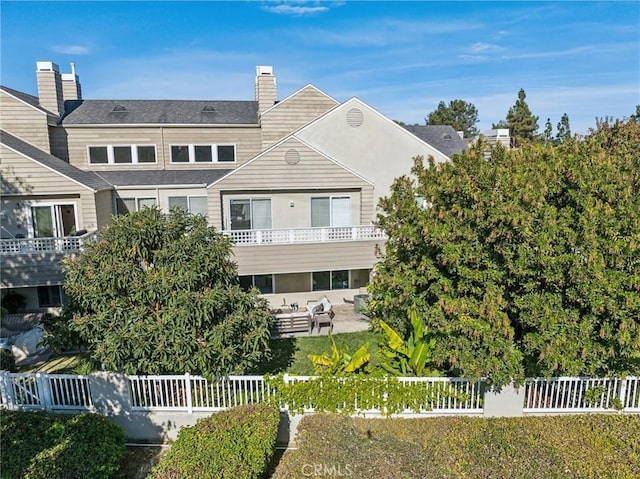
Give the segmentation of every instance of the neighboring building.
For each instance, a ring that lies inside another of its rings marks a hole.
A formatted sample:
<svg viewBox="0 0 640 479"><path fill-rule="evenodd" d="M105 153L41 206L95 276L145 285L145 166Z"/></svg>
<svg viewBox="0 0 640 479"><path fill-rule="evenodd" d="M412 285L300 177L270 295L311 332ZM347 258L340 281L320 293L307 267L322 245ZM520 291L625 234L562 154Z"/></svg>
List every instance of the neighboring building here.
<svg viewBox="0 0 640 479"><path fill-rule="evenodd" d="M465 147L452 127L401 127L355 97L341 103L309 84L279 102L272 66L257 66L254 101L182 100L84 100L73 63L71 74L61 74L56 63L37 62L38 98L6 87L0 87L0 156L2 179L1 219L2 291L15 290L27 297L27 309L42 309L62 302L60 257L77 251L98 229L110 223L112 216L156 204L165 211L174 206L207 216L209 223L235 239L234 252L242 284L257 286L274 303L317 297L321 292L341 298L363 292L376 259L376 246L384 248L384 235L373 226L379 198L388 195L394 178L409 173L415 156L433 156L436 162L446 161Z"/></svg>

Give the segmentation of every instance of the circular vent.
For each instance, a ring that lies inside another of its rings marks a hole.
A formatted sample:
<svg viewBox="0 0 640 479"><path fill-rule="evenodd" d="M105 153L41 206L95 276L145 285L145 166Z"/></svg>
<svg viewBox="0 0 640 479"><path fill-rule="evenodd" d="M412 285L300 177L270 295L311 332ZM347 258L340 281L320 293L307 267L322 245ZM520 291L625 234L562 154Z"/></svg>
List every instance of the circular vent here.
<svg viewBox="0 0 640 479"><path fill-rule="evenodd" d="M355 108L351 108L347 113L346 119L349 126L356 128L362 125L364 117L362 110Z"/></svg>
<svg viewBox="0 0 640 479"><path fill-rule="evenodd" d="M285 154L285 159L286 163L290 165L294 165L298 163L300 160L300 155L298 151L294 149L289 149Z"/></svg>

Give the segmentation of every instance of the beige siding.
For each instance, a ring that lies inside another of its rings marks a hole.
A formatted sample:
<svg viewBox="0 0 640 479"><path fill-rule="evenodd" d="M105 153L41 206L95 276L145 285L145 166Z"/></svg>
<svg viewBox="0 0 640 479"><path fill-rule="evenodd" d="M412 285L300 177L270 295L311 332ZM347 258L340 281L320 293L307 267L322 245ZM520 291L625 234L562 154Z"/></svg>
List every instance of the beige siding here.
<svg viewBox="0 0 640 479"><path fill-rule="evenodd" d="M0 166L3 178L2 187L2 194L41 195L48 195L53 194L62 195L77 194L88 189L71 180L46 168L38 163L28 159L0 144Z"/></svg>
<svg viewBox="0 0 640 479"><path fill-rule="evenodd" d="M46 109L58 116L64 111L64 106L61 76L59 72L51 71L38 71L37 73L38 95L40 103Z"/></svg>
<svg viewBox="0 0 640 479"><path fill-rule="evenodd" d="M312 124L298 132L294 135L318 150L366 178L375 185L375 201L390 194L393 180L402 175L409 175L416 156L422 155L425 159L432 155L437 162L449 161L447 157L406 130L388 119L357 99L353 99L343 104ZM362 111L362 123L354 127L348 123L349 112L355 109Z"/></svg>
<svg viewBox="0 0 640 479"><path fill-rule="evenodd" d="M49 126L49 138L51 150L51 154L69 163L69 156L67 140L67 133L65 129L61 127L57 126Z"/></svg>
<svg viewBox="0 0 640 479"><path fill-rule="evenodd" d="M266 191L271 193L275 191L281 194L288 192L320 192L358 190L365 188L369 195L371 185L364 180L332 161L305 146L295 139L290 139L234 172L209 189L209 219L211 224L219 228L222 223L222 197L231 192L237 193ZM296 164L290 164L285 161L285 155L293 149L299 154L300 161ZM371 208L371 197L359 201L360 207Z"/></svg>
<svg viewBox="0 0 640 479"><path fill-rule="evenodd" d="M115 168L119 170L128 169L189 169L216 168L225 169L234 168L254 157L261 150L260 131L258 127L203 128L187 127L132 127L120 128L106 126L102 127L66 127L70 163L81 169L99 171L107 171ZM88 146L104 146L107 145L156 145L156 164L122 165L90 165L88 158ZM179 164L171 163L170 150L171 145L184 145L187 144L236 144L236 163L201 163Z"/></svg>
<svg viewBox="0 0 640 479"><path fill-rule="evenodd" d="M50 152L50 147L46 114L12 97L3 91L0 91L0 124L3 129L16 136L47 152Z"/></svg>
<svg viewBox="0 0 640 479"><path fill-rule="evenodd" d="M60 260L67 255L59 253L24 253L26 254L4 255L0 256L0 263L2 270L2 274L0 285L2 288L36 286L62 284L63 277Z"/></svg>
<svg viewBox="0 0 640 479"><path fill-rule="evenodd" d="M375 245L381 243L376 241L354 241L352 242L337 242L306 244L272 245L238 246L233 247L234 258L238 265L238 275L261 274L276 274L349 269L371 269L376 261L375 250Z"/></svg>
<svg viewBox="0 0 640 479"><path fill-rule="evenodd" d="M97 227L98 229L110 224L111 224L113 212L113 195L111 190L105 190L95 193L95 207Z"/></svg>
<svg viewBox="0 0 640 479"><path fill-rule="evenodd" d="M262 136L262 142L263 148L274 143L297 129L313 120L338 105L338 103L323 93L310 86L307 86L294 95L285 100L266 112L261 116Z"/></svg>

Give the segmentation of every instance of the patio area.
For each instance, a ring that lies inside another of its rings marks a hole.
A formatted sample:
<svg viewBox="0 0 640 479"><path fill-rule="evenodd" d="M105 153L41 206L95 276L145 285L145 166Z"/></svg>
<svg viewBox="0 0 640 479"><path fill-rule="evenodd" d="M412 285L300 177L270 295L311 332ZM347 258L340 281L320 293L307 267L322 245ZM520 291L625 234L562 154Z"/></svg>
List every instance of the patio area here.
<svg viewBox="0 0 640 479"><path fill-rule="evenodd" d="M333 329L332 334L348 333L352 332L365 331L369 329L370 325L369 319L361 315L356 314L353 304L347 303L341 303L339 304L332 304L332 311L336 314L333 318ZM308 331L286 332L281 332L275 337L279 337L283 338L288 337L313 336L327 336L331 329L328 323L321 322L318 329L314 324L310 334ZM299 312L304 313L305 308L301 306Z"/></svg>

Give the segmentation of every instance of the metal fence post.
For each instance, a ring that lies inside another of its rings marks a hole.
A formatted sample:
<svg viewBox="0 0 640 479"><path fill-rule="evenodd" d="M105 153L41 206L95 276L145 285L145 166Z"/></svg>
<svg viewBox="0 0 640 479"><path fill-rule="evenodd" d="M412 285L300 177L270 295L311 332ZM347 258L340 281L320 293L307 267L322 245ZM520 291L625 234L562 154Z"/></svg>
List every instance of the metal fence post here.
<svg viewBox="0 0 640 479"><path fill-rule="evenodd" d="M2 404L9 409L15 409L15 394L13 386L13 382L11 374L9 371L0 371L0 392Z"/></svg>
<svg viewBox="0 0 640 479"><path fill-rule="evenodd" d="M38 389L38 397L40 404L44 409L45 411L49 411L53 404L53 399L52 397L48 379L48 373L36 373L36 382Z"/></svg>
<svg viewBox="0 0 640 479"><path fill-rule="evenodd" d="M621 409L625 408L627 385L629 379L630 378L626 377L622 379L621 380L619 394L620 405Z"/></svg>
<svg viewBox="0 0 640 479"><path fill-rule="evenodd" d="M192 396L191 377L189 373L185 373L186 387L186 396L187 412L190 414L194 413L193 412Z"/></svg>

